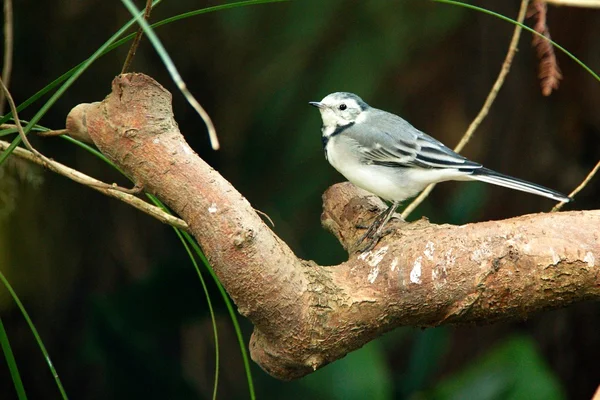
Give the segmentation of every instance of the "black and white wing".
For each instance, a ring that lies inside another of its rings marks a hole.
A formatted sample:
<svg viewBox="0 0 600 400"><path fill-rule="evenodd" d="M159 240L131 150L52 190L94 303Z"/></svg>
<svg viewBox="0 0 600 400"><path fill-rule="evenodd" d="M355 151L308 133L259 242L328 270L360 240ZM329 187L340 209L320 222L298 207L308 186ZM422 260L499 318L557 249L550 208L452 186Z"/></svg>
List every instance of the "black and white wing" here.
<svg viewBox="0 0 600 400"><path fill-rule="evenodd" d="M427 169L454 169L467 173L483 167L479 164L471 161L453 151L440 142L420 131L398 116L379 110L372 110L378 114L361 124L360 131L351 127L346 134L358 142L360 150L364 158L365 162L379 165L403 167L415 167Z"/></svg>

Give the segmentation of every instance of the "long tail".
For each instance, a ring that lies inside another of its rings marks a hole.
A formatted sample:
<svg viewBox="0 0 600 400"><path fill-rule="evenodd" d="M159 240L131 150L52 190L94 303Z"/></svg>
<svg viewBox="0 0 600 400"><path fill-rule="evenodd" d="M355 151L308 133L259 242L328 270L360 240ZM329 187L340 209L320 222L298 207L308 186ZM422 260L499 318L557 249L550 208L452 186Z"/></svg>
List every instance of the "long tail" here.
<svg viewBox="0 0 600 400"><path fill-rule="evenodd" d="M567 202L573 200L559 192L553 190L542 186L516 178L501 174L486 168L481 168L473 171L470 177L477 180L517 190L538 195L556 200L556 201Z"/></svg>

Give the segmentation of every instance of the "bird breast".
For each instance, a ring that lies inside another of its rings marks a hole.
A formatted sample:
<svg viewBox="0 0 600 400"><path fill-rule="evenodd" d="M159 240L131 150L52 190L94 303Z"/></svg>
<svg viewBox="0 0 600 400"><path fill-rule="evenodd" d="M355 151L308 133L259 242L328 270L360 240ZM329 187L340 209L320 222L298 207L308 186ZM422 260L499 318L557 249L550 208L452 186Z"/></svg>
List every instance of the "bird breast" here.
<svg viewBox="0 0 600 400"><path fill-rule="evenodd" d="M357 142L341 134L329 138L325 148L327 159L334 168L353 184L386 200L393 201L401 201L415 195L429 183L408 179L407 174L411 173L410 168L392 167L370 164L361 158L361 152Z"/></svg>

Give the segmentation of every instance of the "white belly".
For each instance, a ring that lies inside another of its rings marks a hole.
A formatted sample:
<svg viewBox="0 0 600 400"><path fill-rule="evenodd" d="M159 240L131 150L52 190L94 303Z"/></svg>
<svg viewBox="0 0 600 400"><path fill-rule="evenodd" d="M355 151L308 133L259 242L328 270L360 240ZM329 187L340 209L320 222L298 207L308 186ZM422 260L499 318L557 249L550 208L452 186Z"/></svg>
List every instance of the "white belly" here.
<svg viewBox="0 0 600 400"><path fill-rule="evenodd" d="M431 183L461 178L465 175L455 170L448 170L413 168L396 168L362 163L359 157L360 153L354 141L341 136L335 136L329 140L326 148L328 160L332 166L353 184L388 201L401 201L414 196Z"/></svg>

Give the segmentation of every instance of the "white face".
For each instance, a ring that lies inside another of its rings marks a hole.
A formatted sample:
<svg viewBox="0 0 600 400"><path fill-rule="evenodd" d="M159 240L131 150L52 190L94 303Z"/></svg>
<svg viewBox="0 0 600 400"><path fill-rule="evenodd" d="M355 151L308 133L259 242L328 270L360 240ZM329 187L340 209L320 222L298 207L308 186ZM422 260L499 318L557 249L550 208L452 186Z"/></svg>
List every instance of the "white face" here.
<svg viewBox="0 0 600 400"><path fill-rule="evenodd" d="M354 94L342 92L336 92L327 96L320 102L311 104L318 107L322 117L324 128L343 126L354 122L358 119L362 112L366 110L368 106L364 101Z"/></svg>

